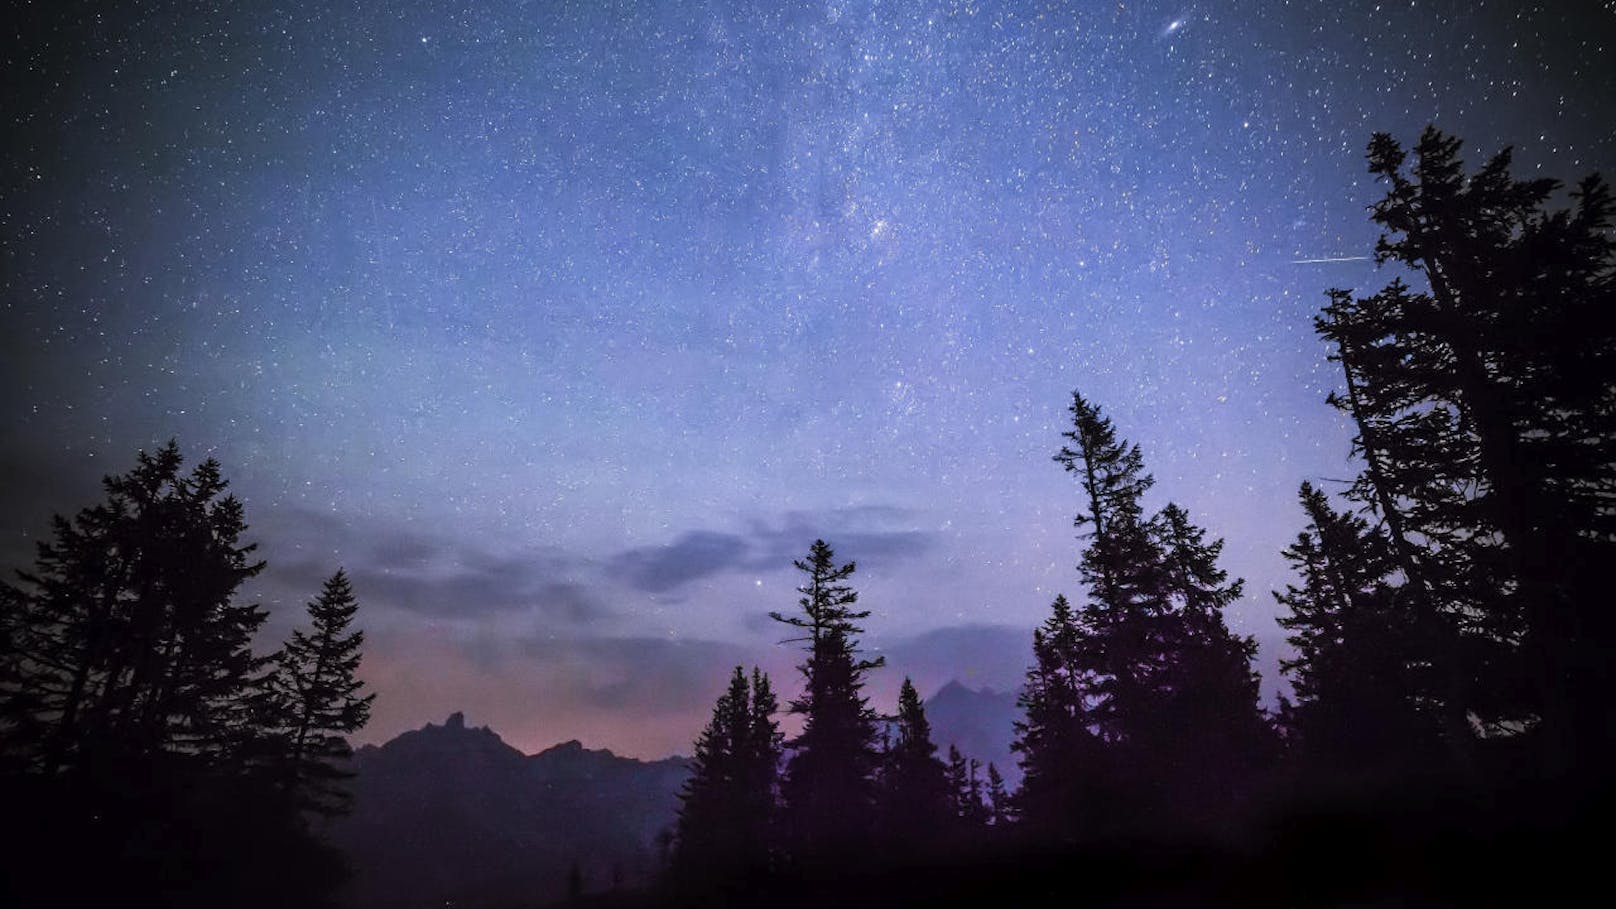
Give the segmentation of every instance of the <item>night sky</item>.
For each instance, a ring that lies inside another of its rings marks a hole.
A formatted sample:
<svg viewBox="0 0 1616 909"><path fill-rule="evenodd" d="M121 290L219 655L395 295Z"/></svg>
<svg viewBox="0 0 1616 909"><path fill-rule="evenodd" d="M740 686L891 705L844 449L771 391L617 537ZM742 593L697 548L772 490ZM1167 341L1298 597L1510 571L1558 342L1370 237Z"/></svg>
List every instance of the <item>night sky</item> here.
<svg viewBox="0 0 1616 909"><path fill-rule="evenodd" d="M339 564L353 574L369 639L364 673L380 693L367 742L460 710L528 751L568 738L642 757L687 750L735 662L762 663L790 690L795 653L765 614L794 608L792 561L819 535L857 562L870 644L890 657L871 690L886 705L906 672L927 692L950 677L1003 689L1016 685L1054 593L1077 595L1076 485L1052 462L1073 388L1104 405L1158 478L1152 505L1175 499L1227 544L1226 565L1249 582L1230 624L1260 639L1266 691L1283 646L1270 592L1288 580L1279 552L1301 527L1297 483L1351 475L1348 427L1322 400L1338 378L1310 327L1327 287L1378 288L1366 207L1378 197L1362 153L1374 130L1411 142L1428 121L1464 138L1471 162L1513 143L1519 172L1571 179L1616 165L1616 3L933 3L323 2L82 4L22 3L6 27L0 218L1 556L20 567L50 514L95 502L98 478L172 436L190 457L221 460L271 567L249 593L272 608L271 645Z"/></svg>

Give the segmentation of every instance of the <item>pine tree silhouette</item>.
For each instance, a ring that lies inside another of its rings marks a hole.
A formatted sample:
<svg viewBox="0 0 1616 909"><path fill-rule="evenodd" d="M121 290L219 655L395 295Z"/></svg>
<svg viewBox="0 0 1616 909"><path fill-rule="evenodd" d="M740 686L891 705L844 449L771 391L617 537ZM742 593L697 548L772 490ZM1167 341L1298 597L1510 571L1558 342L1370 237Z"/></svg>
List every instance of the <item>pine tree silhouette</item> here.
<svg viewBox="0 0 1616 909"><path fill-rule="evenodd" d="M1378 133L1369 145L1369 169L1388 189L1372 216L1383 231L1376 258L1406 266L1426 285L1418 289L1398 280L1366 298L1335 290L1316 327L1343 366L1347 388L1330 401L1353 418L1365 469L1351 495L1383 519L1404 579L1403 601L1429 627L1448 626L1445 638L1426 655L1438 673L1445 737L1466 764L1480 745L1470 727L1474 718L1494 746L1528 728L1545 772L1601 771L1616 739L1616 708L1604 695L1612 680L1608 654L1616 643L1616 621L1604 605L1602 566L1616 549L1616 527L1607 492L1616 484L1616 410L1610 403L1609 378L1616 363L1616 335L1608 316L1616 254L1610 190L1595 176L1577 185L1572 211L1546 211L1557 181L1513 179L1507 149L1466 176L1457 140L1430 127L1408 153L1390 136Z"/></svg>
<svg viewBox="0 0 1616 909"><path fill-rule="evenodd" d="M712 719L696 741L692 773L683 790L672 858L676 875L685 886L706 886L718 880L760 873L768 868L775 831L776 777L781 751L781 736L773 717L779 708L766 675L754 667L750 682L742 667L736 666L727 690L715 704Z"/></svg>
<svg viewBox="0 0 1616 909"><path fill-rule="evenodd" d="M1206 541L1204 530L1191 522L1185 509L1171 502L1152 520L1152 530L1163 558L1164 584L1172 609L1164 619L1166 652L1161 699L1147 726L1158 739L1150 746L1165 761L1157 781L1162 797L1185 823L1224 824L1228 813L1249 794L1278 755L1278 740L1260 704L1260 680L1252 665L1258 649L1254 637L1233 635L1224 619L1224 610L1242 597L1243 581L1230 579L1218 563L1224 545L1222 540Z"/></svg>
<svg viewBox="0 0 1616 909"><path fill-rule="evenodd" d="M856 609L857 593L844 582L856 571L853 561L837 566L832 548L822 540L814 541L807 558L793 563L806 577L799 588L801 615L770 614L773 619L808 634L791 640L804 642L809 656L799 668L804 680L804 693L790 702L790 712L804 716L803 732L788 745L791 751L782 784L786 823L799 856L852 852L871 835L879 759L877 718L862 691L867 671L883 665L883 659L865 660L858 656L858 623L870 614Z"/></svg>
<svg viewBox="0 0 1616 909"><path fill-rule="evenodd" d="M6 688L0 698L8 755L46 773L105 761L145 760L168 754L188 755L212 763L230 762L256 732L248 705L266 660L254 656L249 645L267 616L260 607L231 601L240 584L262 571L263 562L250 559L255 546L239 543L246 526L240 502L229 496L217 462L205 460L186 476L177 444L171 442L154 454L140 453L133 472L104 479L105 503L81 510L73 520L54 518L52 540L41 542L33 571L18 571L21 587L6 586L6 599L14 605Z"/></svg>
<svg viewBox="0 0 1616 909"><path fill-rule="evenodd" d="M1059 594L1051 605L1051 615L1033 634L1034 662L1018 700L1023 717L1014 724L1017 735L1011 749L1018 753L1024 781L1012 798L1017 814L1036 837L1069 838L1082 823L1095 823L1095 783L1105 780L1105 758L1098 735L1093 734L1086 693L1091 685L1089 644L1067 599Z"/></svg>
<svg viewBox="0 0 1616 909"><path fill-rule="evenodd" d="M1308 763L1361 772L1366 768L1392 768L1430 760L1432 747L1439 739L1439 718L1428 714L1422 705L1434 703L1438 682L1426 667L1424 653L1433 646L1419 626L1420 611L1409 609L1400 596L1407 590L1396 582L1398 568L1387 536L1360 517L1332 509L1324 492L1304 481L1299 497L1310 522L1284 554L1300 580L1274 596L1288 613L1278 619L1297 655L1281 662L1281 669L1292 676L1295 701L1285 706L1283 720L1293 749Z"/></svg>
<svg viewBox="0 0 1616 909"><path fill-rule="evenodd" d="M879 812L883 835L892 849L908 852L923 852L937 844L948 829L953 807L944 764L937 757L938 746L932 741L930 724L924 712L924 705L910 679L906 677L900 688L894 740L883 751Z"/></svg>
<svg viewBox="0 0 1616 909"><path fill-rule="evenodd" d="M1011 800L1002 775L993 762L988 763L988 779L987 800L989 811L989 823L996 828L1003 828L1012 822L1014 818Z"/></svg>
<svg viewBox="0 0 1616 909"><path fill-rule="evenodd" d="M375 694L360 695L363 684L356 676L364 637L363 631L351 628L358 606L348 577L341 569L325 581L320 596L308 605L311 629L295 631L277 654L272 680L274 707L280 714L287 752L283 761L285 776L304 808L325 815L346 813L351 798L343 782L352 774L342 766L352 753L345 736L358 732L366 723Z"/></svg>
<svg viewBox="0 0 1616 909"><path fill-rule="evenodd" d="M34 566L3 589L5 653L0 654L0 777L9 817L35 835L4 854L0 878L18 904L102 905L132 902L182 906L319 905L346 876L340 856L317 839L281 781L289 776L280 714L272 710L267 665L250 645L266 619L263 608L235 601L240 586L264 568L241 538L246 530L243 507L227 493L220 466L209 459L185 474L178 446L172 442L153 454L140 453L133 471L104 479L105 501L53 522L51 539L40 544ZM85 854L96 855L96 874L82 873Z"/></svg>
<svg viewBox="0 0 1616 909"><path fill-rule="evenodd" d="M1273 750L1272 732L1258 704L1258 679L1251 666L1255 643L1230 633L1221 613L1240 596L1241 586L1216 565L1222 541L1208 542L1183 509L1172 504L1146 519L1142 498L1153 485L1138 448L1121 439L1101 409L1074 392L1069 410L1074 421L1055 460L1076 476L1085 501L1074 522L1088 539L1078 568L1089 595L1082 611L1075 612L1058 596L1049 621L1034 636L1035 662L1021 697L1025 715L1017 742L1026 775L1019 803L1031 830L1068 839L1082 829L1091 834L1117 826L1155 828L1225 824L1255 777L1255 769Z"/></svg>

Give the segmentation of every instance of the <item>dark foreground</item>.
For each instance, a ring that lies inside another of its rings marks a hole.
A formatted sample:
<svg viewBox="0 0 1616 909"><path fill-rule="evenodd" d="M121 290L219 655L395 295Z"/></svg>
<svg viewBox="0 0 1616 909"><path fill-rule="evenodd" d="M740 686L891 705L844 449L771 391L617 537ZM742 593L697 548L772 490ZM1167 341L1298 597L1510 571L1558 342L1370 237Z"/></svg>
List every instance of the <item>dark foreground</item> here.
<svg viewBox="0 0 1616 909"><path fill-rule="evenodd" d="M963 853L929 861L886 863L878 856L796 873L641 891L587 894L563 904L612 909L651 907L768 907L772 909L849 909L904 906L1128 907L1406 907L1575 905L1603 901L1609 873L1599 843L1607 841L1613 800L1610 786L1534 785L1499 787L1480 793L1438 788L1392 794L1363 802L1321 797L1311 809L1293 809L1267 824L1264 832L1235 839L1145 838L1033 848L1009 836Z"/></svg>

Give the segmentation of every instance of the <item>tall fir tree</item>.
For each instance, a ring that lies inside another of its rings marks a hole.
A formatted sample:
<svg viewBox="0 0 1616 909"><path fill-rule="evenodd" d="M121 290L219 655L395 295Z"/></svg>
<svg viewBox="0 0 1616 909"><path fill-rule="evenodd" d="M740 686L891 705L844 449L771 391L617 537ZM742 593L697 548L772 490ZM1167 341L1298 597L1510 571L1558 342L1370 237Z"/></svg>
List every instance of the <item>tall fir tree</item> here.
<svg viewBox="0 0 1616 909"><path fill-rule="evenodd" d="M17 902L98 905L129 901L177 906L320 905L345 876L340 856L314 836L294 800L272 782L282 765L256 763L276 753L282 729L266 695L268 657L257 656L250 645L266 619L264 609L235 600L240 586L264 568L242 536L247 529L241 504L229 494L218 463L208 460L186 472L176 443L140 455L133 471L104 479L105 501L52 523L52 537L39 545L34 566L4 588L6 650L0 658L0 737L6 805L13 822L37 832L24 847L7 851L1 875ZM82 875L82 856L96 854L99 874Z"/></svg>
<svg viewBox="0 0 1616 909"><path fill-rule="evenodd" d="M758 847L772 855L778 839L777 821L779 797L779 785L784 737L776 720L780 707L769 676L754 666L751 675L751 706L749 732L743 752L743 788L750 829L758 831Z"/></svg>
<svg viewBox="0 0 1616 909"><path fill-rule="evenodd" d="M1143 496L1155 483L1145 469L1139 448L1118 437L1112 423L1099 407L1075 392L1069 409L1074 425L1062 435L1067 442L1053 458L1077 477L1085 500L1073 523L1088 539L1078 570L1090 594L1078 619L1085 645L1079 650L1080 677L1089 706L1090 721L1105 741L1113 744L1139 739L1140 724L1149 723L1165 659L1165 615L1169 607L1165 591L1162 557L1143 509Z"/></svg>
<svg viewBox="0 0 1616 909"><path fill-rule="evenodd" d="M951 813L955 821L963 825L969 813L967 802L969 788L967 759L954 744L949 745L945 767L945 780L948 789Z"/></svg>
<svg viewBox="0 0 1616 909"><path fill-rule="evenodd" d="M958 750L957 746L950 744L945 770L945 778L950 796L951 812L960 835L969 838L988 822L988 808L984 801L980 775L980 764L976 759L968 758Z"/></svg>
<svg viewBox="0 0 1616 909"><path fill-rule="evenodd" d="M938 746L932 741L930 724L924 712L924 705L910 679L906 677L900 688L894 736L883 751L878 813L884 838L892 849L920 852L937 843L939 836L947 831L953 807L945 766L937 757Z"/></svg>
<svg viewBox="0 0 1616 909"><path fill-rule="evenodd" d="M775 843L776 787L782 740L775 717L779 707L767 676L755 667L749 680L742 667L736 666L727 690L716 702L711 720L696 741L692 772L683 789L672 857L673 870L682 884L704 886L716 884L731 885L768 870Z"/></svg>
<svg viewBox="0 0 1616 909"><path fill-rule="evenodd" d="M1270 727L1258 704L1258 679L1251 666L1255 642L1229 633L1222 611L1240 596L1241 581L1230 581L1217 563L1222 541L1208 542L1182 509L1172 504L1153 517L1145 517L1143 497L1153 484L1138 447L1122 440L1100 408L1074 392L1069 411L1074 422L1054 459L1077 477L1084 500L1074 522L1088 539L1078 568L1089 594L1083 609L1074 614L1061 598L1048 625L1035 636L1035 665L1022 699L1028 713L1019 744L1027 773L1023 803L1027 819L1048 832L1069 835L1084 825L1092 833L1120 825L1149 827L1225 822L1251 776L1251 768L1271 751ZM1086 753L1056 762L1027 761L1042 749L1037 737L1064 722L1079 727L1063 741Z"/></svg>
<svg viewBox="0 0 1616 909"><path fill-rule="evenodd" d="M140 452L134 471L103 480L106 500L69 518L55 517L50 540L40 542L33 570L17 572L20 586L7 585L11 646L0 705L8 752L29 766L51 773L81 765L182 755L218 765L234 761L257 734L251 705L267 660L254 656L250 644L268 615L259 607L232 600L240 585L261 571L264 563L251 559L255 546L239 541L246 527L240 502L228 494L218 463L209 459L185 475L177 444L171 442L154 454Z"/></svg>
<svg viewBox="0 0 1616 909"><path fill-rule="evenodd" d="M1153 747L1166 763L1162 780L1175 811L1186 817L1199 810L1203 821L1215 822L1253 787L1278 753L1278 739L1260 703L1260 679L1253 667L1257 649L1254 637L1234 635L1225 621L1224 610L1241 599L1244 582L1230 578L1218 562L1224 545L1221 539L1208 542L1183 508L1169 502L1151 523L1163 559L1164 585L1172 610L1167 617L1163 696L1153 714L1155 730L1160 737Z"/></svg>
<svg viewBox="0 0 1616 909"><path fill-rule="evenodd" d="M832 548L822 540L814 541L806 559L793 562L805 577L799 589L801 614L770 613L773 619L807 635L791 639L805 644L809 656L799 668L804 681L803 693L789 703L790 712L804 717L802 732L789 743L790 755L782 784L786 823L800 856L852 854L872 833L879 754L876 744L879 736L878 721L863 692L867 672L884 664L883 658L867 660L860 657L857 636L869 611L856 609L857 592L845 583L857 569L853 561L837 566Z"/></svg>
<svg viewBox="0 0 1616 909"><path fill-rule="evenodd" d="M1282 719L1292 751L1306 764L1360 772L1380 772L1427 763L1439 738L1439 718L1430 716L1424 706L1434 702L1437 687L1423 655L1434 646L1419 623L1422 613L1401 600L1408 588L1398 582L1398 565L1387 536L1359 516L1334 510L1323 491L1304 481L1298 494L1309 523L1284 554L1298 578L1274 597L1286 611L1279 619L1296 654L1280 663L1293 682L1294 700L1286 705Z"/></svg>
<svg viewBox="0 0 1616 909"><path fill-rule="evenodd" d="M1012 822L1014 816L1012 802L1003 777L993 762L988 763L988 778L987 801L989 812L989 823L996 828L1004 828Z"/></svg>
<svg viewBox="0 0 1616 909"><path fill-rule="evenodd" d="M1017 814L1036 837L1070 838L1084 821L1092 824L1097 811L1095 782L1103 780L1105 756L1093 726L1086 693L1092 685L1088 639L1067 599L1059 594L1052 603L1050 616L1033 634L1034 663L1017 700L1023 716L1015 724L1016 737L1013 744L1024 778L1013 799Z"/></svg>
<svg viewBox="0 0 1616 909"><path fill-rule="evenodd" d="M284 778L303 808L325 816L344 813L350 808L350 796L344 781L352 775L344 766L352 752L346 736L356 733L367 723L374 694L361 694L364 685L357 677L364 631L351 627L359 607L346 573L340 569L324 583L320 596L308 604L309 630L296 629L276 656L272 698L282 726L286 756L279 761Z"/></svg>
<svg viewBox="0 0 1616 909"><path fill-rule="evenodd" d="M963 801L964 817L969 829L975 829L987 825L989 817L989 808L986 801L981 774L982 767L978 759L970 758L967 765L965 793Z"/></svg>

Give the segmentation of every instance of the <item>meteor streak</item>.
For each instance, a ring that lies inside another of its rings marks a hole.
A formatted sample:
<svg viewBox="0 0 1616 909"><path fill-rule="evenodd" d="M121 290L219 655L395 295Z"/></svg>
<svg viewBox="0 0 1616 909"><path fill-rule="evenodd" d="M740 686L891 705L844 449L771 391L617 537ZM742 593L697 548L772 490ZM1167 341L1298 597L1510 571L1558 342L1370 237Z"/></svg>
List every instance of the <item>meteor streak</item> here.
<svg viewBox="0 0 1616 909"><path fill-rule="evenodd" d="M1305 258L1305 259L1292 260L1291 264L1308 264L1331 263L1359 261L1367 261L1372 258L1368 256L1351 256L1346 257Z"/></svg>

